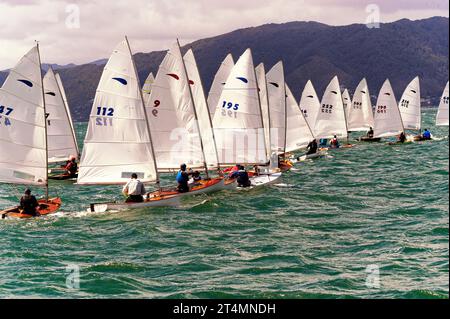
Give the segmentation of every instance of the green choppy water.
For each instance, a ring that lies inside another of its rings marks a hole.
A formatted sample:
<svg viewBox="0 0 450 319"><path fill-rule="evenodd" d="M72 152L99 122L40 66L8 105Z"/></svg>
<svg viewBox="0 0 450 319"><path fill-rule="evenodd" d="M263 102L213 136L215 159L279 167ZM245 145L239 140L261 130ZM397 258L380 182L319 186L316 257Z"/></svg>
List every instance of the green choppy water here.
<svg viewBox="0 0 450 319"><path fill-rule="evenodd" d="M224 192L188 200L179 208L164 208L99 215L85 212L90 202L120 197L120 187L89 187L73 185L67 182L51 182L51 192L60 194L64 202L61 212L53 216L26 221L0 220L0 297L101 298L115 297L126 298L227 298L231 297L252 298L449 298L449 156L448 127L438 128L434 126L435 110L424 110L424 126L430 128L438 141L398 146L379 144L358 144L355 148L330 152L330 157L305 163L285 175L278 185L248 192ZM24 187L0 185L0 208L15 204ZM80 290L66 287L67 265L77 265L80 271ZM379 266L379 288L367 285L367 267ZM86 124L76 124L79 140L83 140Z"/></svg>

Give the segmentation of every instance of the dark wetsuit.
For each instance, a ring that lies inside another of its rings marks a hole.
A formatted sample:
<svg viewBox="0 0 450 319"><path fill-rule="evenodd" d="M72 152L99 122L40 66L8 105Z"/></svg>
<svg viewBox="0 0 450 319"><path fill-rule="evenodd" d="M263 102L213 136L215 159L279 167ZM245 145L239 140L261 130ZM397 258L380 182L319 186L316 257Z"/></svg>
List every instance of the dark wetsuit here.
<svg viewBox="0 0 450 319"><path fill-rule="evenodd" d="M75 162L69 161L66 166L65 168L68 175L72 176L70 177L75 177L77 173L78 169L77 163Z"/></svg>
<svg viewBox="0 0 450 319"><path fill-rule="evenodd" d="M374 137L374 133L373 129L372 129L368 131L367 136L369 138L373 138Z"/></svg>
<svg viewBox="0 0 450 319"><path fill-rule="evenodd" d="M306 155L316 154L318 149L318 145L316 141L315 140L311 142L310 142L307 147L308 151Z"/></svg>
<svg viewBox="0 0 450 319"><path fill-rule="evenodd" d="M399 139L400 142L403 143L406 141L406 135L403 133L401 133Z"/></svg>
<svg viewBox="0 0 450 319"><path fill-rule="evenodd" d="M177 188L178 192L183 193L189 192L190 189L189 188L188 181L189 183L189 175L187 172L183 171L180 170L177 175L176 179L178 183L178 187Z"/></svg>
<svg viewBox="0 0 450 319"><path fill-rule="evenodd" d="M36 208L40 205L39 204L35 196L31 195L24 195L20 200L20 207L25 215L26 214L33 216L36 216L37 214Z"/></svg>
<svg viewBox="0 0 450 319"><path fill-rule="evenodd" d="M236 180L239 187L250 187L251 185L251 183L248 174L245 170L241 170L237 172L235 172L230 176L233 178L237 178L237 180Z"/></svg>

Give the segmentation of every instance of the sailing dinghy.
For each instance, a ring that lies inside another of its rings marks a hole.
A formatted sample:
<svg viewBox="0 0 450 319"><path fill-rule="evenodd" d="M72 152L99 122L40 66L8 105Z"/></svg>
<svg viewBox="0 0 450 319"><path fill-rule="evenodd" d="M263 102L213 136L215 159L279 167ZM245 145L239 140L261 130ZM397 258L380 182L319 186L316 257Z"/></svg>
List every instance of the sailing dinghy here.
<svg viewBox="0 0 450 319"><path fill-rule="evenodd" d="M159 172L177 172L183 162L193 170L203 170L206 174L206 179L198 186L194 186L190 192L177 195L182 196L200 193L211 193L224 188L224 180L220 177L213 178L209 176L209 170L219 170L219 165L215 139L203 89L195 58L191 49L183 58L179 44L177 41L167 53L159 68L150 97L150 103L146 106L147 116L153 140L153 145Z"/></svg>
<svg viewBox="0 0 450 319"><path fill-rule="evenodd" d="M46 108L42 78L39 44L29 51L10 72L0 91L0 149L0 182L13 184L26 185L44 186L46 190L45 199L38 200L39 206L36 210L40 216L55 213L61 206L61 198L49 198L48 193L48 140L47 133ZM18 206L0 211L1 218L32 218L27 214L22 214Z"/></svg>
<svg viewBox="0 0 450 319"><path fill-rule="evenodd" d="M49 159L49 163L56 163L65 162L72 157L79 158L79 151L73 124L62 83L60 77L55 74L51 67L43 78L44 92L47 114L48 153ZM64 169L61 168L57 169L51 169L50 172L57 172L49 176L49 179L62 180L71 179L72 177L64 172L58 172Z"/></svg>
<svg viewBox="0 0 450 319"><path fill-rule="evenodd" d="M439 126L448 126L449 124L449 82L447 82L447 83L442 96L440 102L437 115L436 118L436 125Z"/></svg>
<svg viewBox="0 0 450 319"><path fill-rule="evenodd" d="M375 114L374 121L374 138L383 138L397 136L403 132L404 132L404 128L399 108L391 85L389 80L387 79L380 90L377 101Z"/></svg>
<svg viewBox="0 0 450 319"><path fill-rule="evenodd" d="M316 118L315 129L314 135L319 139L329 139L335 136L348 139L348 133L347 124L341 91L340 90L340 85L337 76L335 76L328 85L323 96L320 109ZM353 145L342 146L345 147L343 148L350 147Z"/></svg>
<svg viewBox="0 0 450 319"><path fill-rule="evenodd" d="M421 131L421 103L420 84L420 80L418 76L409 83L404 92L400 100L399 104L399 108L405 130L410 130L417 131L417 135L411 138L416 141L422 140Z"/></svg>
<svg viewBox="0 0 450 319"><path fill-rule="evenodd" d="M321 104L318 97L311 80L308 80L302 93L300 103L300 107L313 133L315 130L316 119L320 109Z"/></svg>
<svg viewBox="0 0 450 319"><path fill-rule="evenodd" d="M118 44L104 68L96 93L92 108L81 159L78 180L79 185L123 185L130 179L132 174L136 173L142 182L159 184L159 174L157 169L151 136L146 115L142 92L130 47L127 38ZM160 190L145 195L143 203L120 203L116 202L91 204L89 209L93 212L104 212L108 210L122 210L136 208L176 205L178 200L174 193Z"/></svg>
<svg viewBox="0 0 450 319"><path fill-rule="evenodd" d="M220 165L225 166L233 166L237 163L244 166L266 166L269 162L269 155L266 145L267 141L264 132L264 126L260 98L260 93L264 89L258 85L256 72L253 61L251 50L247 49L242 55L232 69L227 79L216 107L213 119L213 127L217 142L217 147ZM256 172L250 179L253 186L263 186L274 182L282 175L278 174L270 177L270 172L257 175ZM227 180L226 185L230 188L236 188L235 180Z"/></svg>

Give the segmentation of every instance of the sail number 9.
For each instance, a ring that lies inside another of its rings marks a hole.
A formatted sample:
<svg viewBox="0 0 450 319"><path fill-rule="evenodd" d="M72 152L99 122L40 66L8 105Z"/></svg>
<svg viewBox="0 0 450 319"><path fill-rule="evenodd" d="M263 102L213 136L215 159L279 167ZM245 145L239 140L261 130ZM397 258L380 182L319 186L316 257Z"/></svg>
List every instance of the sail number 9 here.
<svg viewBox="0 0 450 319"><path fill-rule="evenodd" d="M101 116L102 117L97 117L96 120L95 124L98 126L113 126L113 121L112 117L114 116L114 108L101 107L97 107L97 116Z"/></svg>
<svg viewBox="0 0 450 319"><path fill-rule="evenodd" d="M2 105L0 105L0 125L10 126L11 125L11 121L10 120L7 116L9 116L14 110L14 109L10 107L6 107Z"/></svg>
<svg viewBox="0 0 450 319"><path fill-rule="evenodd" d="M225 101L223 101L222 112L222 116L234 117L235 119L237 116L237 112L235 112L239 110L239 104Z"/></svg>
<svg viewBox="0 0 450 319"><path fill-rule="evenodd" d="M158 117L158 113L159 113L157 109L161 104L162 103L158 100L155 100L154 103L153 107L154 107L151 112L154 117Z"/></svg>

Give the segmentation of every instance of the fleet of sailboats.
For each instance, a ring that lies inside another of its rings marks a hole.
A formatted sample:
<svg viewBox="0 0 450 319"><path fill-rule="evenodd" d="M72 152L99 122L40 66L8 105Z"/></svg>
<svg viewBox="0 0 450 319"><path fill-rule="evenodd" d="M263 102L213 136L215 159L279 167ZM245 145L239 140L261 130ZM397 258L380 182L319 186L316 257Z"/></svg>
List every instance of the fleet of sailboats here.
<svg viewBox="0 0 450 319"><path fill-rule="evenodd" d="M92 107L82 153L77 181L78 185L124 185L134 173L146 185L153 185L154 190L147 193L142 203L107 202L90 204L90 210L96 212L158 206L178 205L182 197L236 188L236 179L224 177L223 169L238 165L255 167L249 172L252 188L273 183L280 179L282 172L290 168L287 156L306 148L313 139L348 138L350 132L367 132L373 128L373 136L361 138L360 141L378 141L382 138L396 136L408 130L421 132L421 109L420 80L417 76L408 84L398 104L389 80L384 81L373 111L367 80L363 78L351 96L348 88L342 92L338 78L334 77L327 87L320 102L311 80L307 82L298 103L286 82L283 61L277 62L267 73L263 62L255 68L251 50L247 49L235 63L231 54L227 55L218 69L207 99L193 50L189 48L183 56L178 40L168 51L155 76L151 72L141 88L135 63L127 37L114 50L103 71ZM61 206L61 198L48 198L49 163L65 162L72 157L80 157L75 131L65 91L60 76L51 68L42 76L39 48L36 44L11 71L0 91L0 148L9 152L0 152L0 182L25 185L37 185L46 187L46 197L40 201L39 214L44 215L56 212ZM161 185L161 174L177 172L182 162L191 169L203 172L206 176L186 193L179 193L175 187ZM448 82L440 102L436 125L448 125ZM22 213L17 206L0 212L2 217L32 217Z"/></svg>

